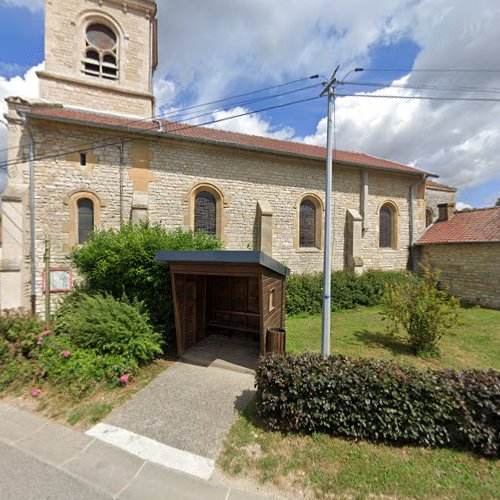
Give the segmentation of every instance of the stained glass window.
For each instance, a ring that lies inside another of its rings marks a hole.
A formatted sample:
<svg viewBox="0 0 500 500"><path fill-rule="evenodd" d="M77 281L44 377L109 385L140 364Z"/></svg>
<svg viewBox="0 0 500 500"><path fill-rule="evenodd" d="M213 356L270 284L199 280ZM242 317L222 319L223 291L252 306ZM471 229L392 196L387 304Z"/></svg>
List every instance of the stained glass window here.
<svg viewBox="0 0 500 500"><path fill-rule="evenodd" d="M316 247L316 205L310 200L303 200L300 206L300 216L299 233L300 247Z"/></svg>
<svg viewBox="0 0 500 500"><path fill-rule="evenodd" d="M392 248L393 244L393 218L394 216L392 208L387 204L382 206L380 210L379 221L380 229L379 242L379 246L383 248Z"/></svg>
<svg viewBox="0 0 500 500"><path fill-rule="evenodd" d="M94 206L93 202L89 199L85 198L80 198L77 203L78 213L78 243L81 244L85 243L88 240L94 229Z"/></svg>
<svg viewBox="0 0 500 500"><path fill-rule="evenodd" d="M205 191L201 191L196 195L195 202L194 225L195 232L204 232L207 234L215 236L217 232L216 221L216 201L215 197L212 193Z"/></svg>

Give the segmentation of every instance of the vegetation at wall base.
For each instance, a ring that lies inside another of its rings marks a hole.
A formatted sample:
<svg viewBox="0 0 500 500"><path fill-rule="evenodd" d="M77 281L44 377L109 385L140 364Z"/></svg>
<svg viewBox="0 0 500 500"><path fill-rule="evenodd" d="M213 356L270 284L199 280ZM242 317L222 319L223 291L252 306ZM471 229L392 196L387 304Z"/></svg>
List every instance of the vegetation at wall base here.
<svg viewBox="0 0 500 500"><path fill-rule="evenodd" d="M269 356L262 360L256 372L258 414L270 430L285 432L312 433L316 432L356 439L395 444L409 444L430 447L449 447L471 450L489 457L498 456L500 445L499 427L500 415L500 373L494 370L484 371L471 370L459 373L449 370L443 372L419 369L391 362L333 356L325 360L319 355L307 353L299 356L291 355ZM469 389L473 390L474 397L468 395Z"/></svg>
<svg viewBox="0 0 500 500"><path fill-rule="evenodd" d="M156 330L163 332L166 340L174 329L174 318L170 275L167 266L156 263L156 252L161 251L200 250L221 250L221 242L214 237L201 233L188 232L181 230L168 230L159 224L142 223L138 225L124 224L120 229L100 230L95 232L87 243L74 249L70 257L79 274L84 280L84 287L90 291L108 293L119 299L125 292L131 300L136 299L143 303Z"/></svg>
<svg viewBox="0 0 500 500"><path fill-rule="evenodd" d="M351 309L362 306L372 306L378 304L384 290L389 284L400 283L414 283L418 281L418 277L414 274L406 271L387 271L369 270L361 275L346 271L336 271L332 273L331 294L331 303L332 311L337 311ZM312 315L321 313L323 292L322 293L323 279L322 273L306 273L302 274L292 274L287 280L287 294L286 301L287 315L291 316L300 315Z"/></svg>

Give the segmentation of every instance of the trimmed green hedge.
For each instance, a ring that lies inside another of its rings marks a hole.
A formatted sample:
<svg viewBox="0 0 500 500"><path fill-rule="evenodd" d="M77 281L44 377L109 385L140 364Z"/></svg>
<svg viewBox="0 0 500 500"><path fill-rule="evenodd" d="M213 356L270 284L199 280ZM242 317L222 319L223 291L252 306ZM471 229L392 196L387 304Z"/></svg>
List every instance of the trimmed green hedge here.
<svg viewBox="0 0 500 500"><path fill-rule="evenodd" d="M348 271L337 271L332 273L331 296L331 306L333 311L351 309L361 306L372 306L378 304L382 293L388 284L410 282L418 279L415 274L405 271L384 271L370 270L360 276ZM323 293L322 291L323 281L322 273L306 274L294 274L287 279L287 288L286 307L288 315L297 315L302 314L311 315L321 313Z"/></svg>
<svg viewBox="0 0 500 500"><path fill-rule="evenodd" d="M452 370L437 372L409 367L391 362L333 356L325 360L320 355L308 353L298 356L288 354L267 357L262 360L256 372L258 414L271 430L287 432L321 432L344 437L399 444L411 444L433 447L450 447L473 450L489 457L497 457L500 447L499 427L500 421L500 373L494 370L486 371L471 370L458 373Z"/></svg>

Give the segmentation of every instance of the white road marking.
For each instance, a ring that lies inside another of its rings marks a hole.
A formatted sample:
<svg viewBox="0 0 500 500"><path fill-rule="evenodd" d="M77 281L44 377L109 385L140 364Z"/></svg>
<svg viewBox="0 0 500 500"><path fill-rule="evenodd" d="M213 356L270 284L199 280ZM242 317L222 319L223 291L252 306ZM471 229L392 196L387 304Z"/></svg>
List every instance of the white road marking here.
<svg viewBox="0 0 500 500"><path fill-rule="evenodd" d="M207 480L211 477L215 464L213 460L182 450L177 449L161 443L149 438L118 427L103 423L99 423L85 433L102 441L120 448L145 460Z"/></svg>

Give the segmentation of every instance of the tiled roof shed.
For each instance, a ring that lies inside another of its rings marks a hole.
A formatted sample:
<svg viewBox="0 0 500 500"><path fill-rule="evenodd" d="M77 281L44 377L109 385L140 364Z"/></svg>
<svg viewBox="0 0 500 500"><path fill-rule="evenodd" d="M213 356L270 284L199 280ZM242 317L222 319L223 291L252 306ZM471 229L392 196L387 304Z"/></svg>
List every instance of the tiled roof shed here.
<svg viewBox="0 0 500 500"><path fill-rule="evenodd" d="M51 105L38 104L34 106L28 106L23 110L29 117L79 125L90 126L120 130L125 132L145 134L215 144L268 153L312 159L326 160L326 148L297 142L279 140L270 138L220 130L211 128L162 120L141 120L115 115L104 114ZM434 173L361 153L335 150L335 163L415 175L437 177Z"/></svg>
<svg viewBox="0 0 500 500"><path fill-rule="evenodd" d="M500 242L500 207L490 207L492 208L477 209L458 212L449 220L443 221L438 221L432 225L416 243L418 245L444 244L461 243L483 243Z"/></svg>

